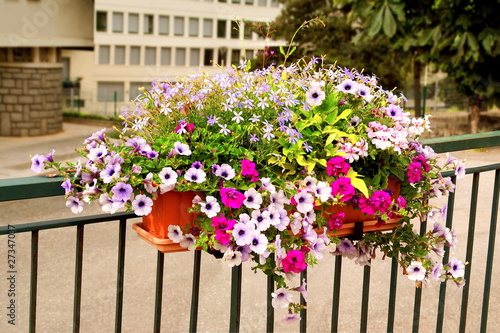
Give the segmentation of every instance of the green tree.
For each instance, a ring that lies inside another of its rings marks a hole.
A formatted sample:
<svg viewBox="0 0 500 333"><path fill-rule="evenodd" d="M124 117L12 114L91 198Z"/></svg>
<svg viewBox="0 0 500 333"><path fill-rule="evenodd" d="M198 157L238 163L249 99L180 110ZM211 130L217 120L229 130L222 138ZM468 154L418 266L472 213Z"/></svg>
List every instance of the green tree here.
<svg viewBox="0 0 500 333"><path fill-rule="evenodd" d="M406 71L408 62L397 49L393 48L388 38L381 35L355 44L351 41L358 34L359 24L349 19L352 5L348 4L337 4L328 0L284 0L285 6L282 12L272 24L273 32L272 38L281 38L289 42L293 39L293 43L297 48L290 60L312 55L319 56L324 55L328 63L335 63L341 67L356 68L368 74L374 74L380 77L381 84L386 87L396 87L404 90L404 75ZM297 29L305 21L316 17L324 22L324 26L319 24L311 24L301 30L294 36Z"/></svg>
<svg viewBox="0 0 500 333"><path fill-rule="evenodd" d="M414 80L416 116L420 115L419 107L420 99L420 72L425 63L434 63L457 84L459 90L471 100L471 132L477 132L477 125L479 121L479 109L484 101L491 105L497 101L499 96L499 85L498 56L500 48L500 34L498 14L500 0L421 0L417 1L407 0L378 1L374 0L345 0L351 7L350 17L362 23L362 29L356 39L361 41L375 39L382 35L388 37L395 47L408 51L412 55L414 62Z"/></svg>
<svg viewBox="0 0 500 333"><path fill-rule="evenodd" d="M485 104L489 106L498 105L500 98L500 67L499 63L500 47L500 22L498 15L500 8L500 1L482 0L434 0L433 10L441 20L421 32L421 41L432 45L430 60L438 65L456 84L459 91L469 98L470 104L470 115L471 133L477 133L481 107Z"/></svg>

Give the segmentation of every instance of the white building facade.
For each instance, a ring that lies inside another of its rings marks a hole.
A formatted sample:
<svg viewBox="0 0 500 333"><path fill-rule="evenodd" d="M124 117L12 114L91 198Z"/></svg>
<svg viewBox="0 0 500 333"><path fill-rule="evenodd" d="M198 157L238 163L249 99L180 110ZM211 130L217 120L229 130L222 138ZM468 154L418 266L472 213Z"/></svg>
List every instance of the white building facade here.
<svg viewBox="0 0 500 333"><path fill-rule="evenodd" d="M276 0L154 0L94 0L94 51L68 49L62 51L65 78L79 82L78 111L109 116L120 114L124 108L132 106L131 101L140 93L137 88L144 87L149 88L152 81L159 78L173 80L178 75L194 74L200 70L210 73L220 70L219 66L226 66L240 63L242 59L251 59L270 42L251 30L251 24L245 21L262 22L269 22L279 15L282 5Z"/></svg>

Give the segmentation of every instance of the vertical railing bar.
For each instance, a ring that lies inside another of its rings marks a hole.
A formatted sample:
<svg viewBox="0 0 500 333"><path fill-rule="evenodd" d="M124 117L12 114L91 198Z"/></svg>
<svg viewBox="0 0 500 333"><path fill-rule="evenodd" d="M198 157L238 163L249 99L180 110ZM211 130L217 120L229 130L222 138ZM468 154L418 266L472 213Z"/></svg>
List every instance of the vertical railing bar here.
<svg viewBox="0 0 500 333"><path fill-rule="evenodd" d="M126 235L126 227L127 219L122 217L119 221L118 249L117 277L116 303L115 318L115 332L120 333L122 329L123 303L124 287L124 277L125 257Z"/></svg>
<svg viewBox="0 0 500 333"><path fill-rule="evenodd" d="M302 295L301 293L300 298L300 303L302 307L300 311L300 315L301 319L300 324L300 333L306 333L307 329L307 316L306 301ZM301 282L301 285L303 280L307 280L307 268L300 273L300 284Z"/></svg>
<svg viewBox="0 0 500 333"><path fill-rule="evenodd" d="M81 306L82 283L83 263L83 252L84 230L84 225L77 225L76 246L75 273L74 298L73 323L73 332L78 333L80 330Z"/></svg>
<svg viewBox="0 0 500 333"><path fill-rule="evenodd" d="M157 251L157 264L156 279L155 302L154 330L154 333L159 333L161 330L162 302L163 298L163 287L164 265L164 253L160 251Z"/></svg>
<svg viewBox="0 0 500 333"><path fill-rule="evenodd" d="M335 258L335 266L333 286L332 308L331 329L331 333L335 333L338 332L339 315L340 293L341 276L342 266L342 256L338 254Z"/></svg>
<svg viewBox="0 0 500 333"><path fill-rule="evenodd" d="M471 203L469 215L469 223L467 244L466 251L466 260L469 264L465 267L465 274L464 279L468 282L470 282L473 249L474 243L474 236L476 220L477 204L480 173L473 173L473 180L471 196ZM460 320L459 332L465 332L467 317L467 312L469 296L469 283L467 283L463 288L461 307Z"/></svg>
<svg viewBox="0 0 500 333"><path fill-rule="evenodd" d="M197 332L198 311L199 307L199 295L200 287L201 265L201 252L201 250L194 251L193 275L192 290L191 306L190 317L190 323L189 332L193 333Z"/></svg>
<svg viewBox="0 0 500 333"><path fill-rule="evenodd" d="M445 300L446 294L446 288L447 284L445 282L440 284L439 296L438 309L436 325L436 333L440 333L443 331L444 321ZM448 202L447 214L446 219L446 227L450 229L452 228L453 220L454 205L455 201L455 195L457 188L455 185L455 191L449 193ZM449 251L446 251L442 261L446 264L449 260ZM456 185L456 176L452 176L451 181Z"/></svg>
<svg viewBox="0 0 500 333"><path fill-rule="evenodd" d="M413 315L412 332L415 333L419 331L420 318L421 308L422 292L422 288L420 287L415 289L415 297ZM422 236L426 233L427 225L427 220L425 219L421 222L420 227L420 235Z"/></svg>
<svg viewBox="0 0 500 333"><path fill-rule="evenodd" d="M368 316L369 294L370 288L370 284L371 268L368 264L364 268L363 278L362 301L361 309L360 332L362 333L367 332Z"/></svg>
<svg viewBox="0 0 500 333"><path fill-rule="evenodd" d="M390 286L388 309L387 332L393 332L394 330L395 313L396 301L397 283L398 269L399 265L396 258L392 258L391 267Z"/></svg>
<svg viewBox="0 0 500 333"><path fill-rule="evenodd" d="M412 330L413 333L417 333L419 330L420 319L421 303L422 293L422 289L421 287L417 287L416 289L415 287L415 297L413 313Z"/></svg>
<svg viewBox="0 0 500 333"><path fill-rule="evenodd" d="M275 285L274 276L272 275L268 275L267 278L267 313L266 328L266 332L269 333L273 333L274 331L274 309L272 305L272 295L271 295L275 290L274 291Z"/></svg>
<svg viewBox="0 0 500 333"><path fill-rule="evenodd" d="M229 333L238 333L240 328L241 301L241 295L242 273L242 264L232 267L231 280L231 299L230 318Z"/></svg>
<svg viewBox="0 0 500 333"><path fill-rule="evenodd" d="M38 252L39 230L33 230L31 234L31 261L30 284L30 299L29 322L29 332L32 333L36 332L36 322L37 300L37 285L38 263Z"/></svg>
<svg viewBox="0 0 500 333"><path fill-rule="evenodd" d="M487 328L490 293L494 254L496 233L498 214L500 190L500 170L496 170L495 175L494 189L492 207L489 235L487 258L485 276L485 282L483 294L483 299L480 332L486 332Z"/></svg>

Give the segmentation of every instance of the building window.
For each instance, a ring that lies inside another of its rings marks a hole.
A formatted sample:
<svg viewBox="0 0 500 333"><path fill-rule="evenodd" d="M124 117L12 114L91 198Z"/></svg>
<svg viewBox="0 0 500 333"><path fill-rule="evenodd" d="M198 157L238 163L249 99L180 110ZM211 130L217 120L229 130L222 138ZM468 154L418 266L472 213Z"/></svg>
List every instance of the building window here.
<svg viewBox="0 0 500 333"><path fill-rule="evenodd" d="M253 5L254 4L254 0L245 0L245 4L248 5Z"/></svg>
<svg viewBox="0 0 500 333"><path fill-rule="evenodd" d="M132 65L140 65L140 53L141 51L139 46L131 46L130 49L130 55L129 64Z"/></svg>
<svg viewBox="0 0 500 333"><path fill-rule="evenodd" d="M169 33L169 24L170 26L169 16L159 16L159 34L166 35L170 34Z"/></svg>
<svg viewBox="0 0 500 333"><path fill-rule="evenodd" d="M197 18L189 18L189 36L193 37L197 37L199 33L199 19Z"/></svg>
<svg viewBox="0 0 500 333"><path fill-rule="evenodd" d="M241 0L232 0L232 3L236 4L240 4Z"/></svg>
<svg viewBox="0 0 500 333"><path fill-rule="evenodd" d="M110 62L110 46L106 45L100 45L99 48L99 54L98 63L101 64L109 64Z"/></svg>
<svg viewBox="0 0 500 333"><path fill-rule="evenodd" d="M244 39L252 39L252 27L251 23L248 23L244 25Z"/></svg>
<svg viewBox="0 0 500 333"><path fill-rule="evenodd" d="M144 27L143 33L146 34L153 34L154 30L154 16L151 14L145 14L144 17Z"/></svg>
<svg viewBox="0 0 500 333"><path fill-rule="evenodd" d="M206 66L209 66L213 65L214 55L214 50L212 49L205 49L204 52L203 64Z"/></svg>
<svg viewBox="0 0 500 333"><path fill-rule="evenodd" d="M161 49L161 53L160 55L161 59L160 59L162 67L163 66L170 66L171 64L171 48L169 47L162 47Z"/></svg>
<svg viewBox="0 0 500 333"><path fill-rule="evenodd" d="M220 38L225 38L226 36L226 20L218 20L217 23L217 37Z"/></svg>
<svg viewBox="0 0 500 333"><path fill-rule="evenodd" d="M143 93L138 89L142 88L146 88L148 91L151 86L151 82L130 82L129 93L129 100L133 100L139 96L143 95Z"/></svg>
<svg viewBox="0 0 500 333"><path fill-rule="evenodd" d="M240 50L232 50L231 55L231 64L235 65L239 65L240 63Z"/></svg>
<svg viewBox="0 0 500 333"><path fill-rule="evenodd" d="M252 50L246 50L245 53L245 57L248 61L249 60L254 58L254 51Z"/></svg>
<svg viewBox="0 0 500 333"><path fill-rule="evenodd" d="M128 16L128 32L131 33L138 33L139 31L139 14L134 13L130 13Z"/></svg>
<svg viewBox="0 0 500 333"><path fill-rule="evenodd" d="M203 19L203 37L212 37L213 35L213 20L211 19Z"/></svg>
<svg viewBox="0 0 500 333"><path fill-rule="evenodd" d="M177 36L183 36L184 34L184 17L175 17L174 20L174 35Z"/></svg>
<svg viewBox="0 0 500 333"><path fill-rule="evenodd" d="M267 0L259 0L258 2L258 6L267 7Z"/></svg>
<svg viewBox="0 0 500 333"><path fill-rule="evenodd" d="M114 12L112 16L112 24L113 32L123 32L123 13L118 12Z"/></svg>
<svg viewBox="0 0 500 333"><path fill-rule="evenodd" d="M156 65L156 48L154 47L146 47L145 50L145 65Z"/></svg>
<svg viewBox="0 0 500 333"><path fill-rule="evenodd" d="M223 47L222 47L218 49L218 55L217 64L221 66L226 66L227 52L227 48Z"/></svg>
<svg viewBox="0 0 500 333"><path fill-rule="evenodd" d="M240 23L233 21L231 21L231 38L234 39L238 39L239 37Z"/></svg>
<svg viewBox="0 0 500 333"><path fill-rule="evenodd" d="M125 63L125 46L115 46L114 60L114 64L117 65L124 65Z"/></svg>
<svg viewBox="0 0 500 333"><path fill-rule="evenodd" d="M98 82L97 93L97 102L112 102L116 101L119 102L123 102L124 98L124 82Z"/></svg>
<svg viewBox="0 0 500 333"><path fill-rule="evenodd" d="M271 0L271 7L278 7L279 5L279 4L278 0Z"/></svg>
<svg viewBox="0 0 500 333"><path fill-rule="evenodd" d="M96 13L96 31L101 31L106 32L107 30L107 12L99 11L97 12Z"/></svg>
<svg viewBox="0 0 500 333"><path fill-rule="evenodd" d="M8 49L6 48L0 48L0 63L3 62L7 62L8 60Z"/></svg>
<svg viewBox="0 0 500 333"><path fill-rule="evenodd" d="M13 62L32 62L33 57L32 54L32 49L30 48L13 48L12 50Z"/></svg>
<svg viewBox="0 0 500 333"><path fill-rule="evenodd" d="M199 66L200 64L200 49L198 48L192 48L190 51L190 66Z"/></svg>
<svg viewBox="0 0 500 333"><path fill-rule="evenodd" d="M186 49L184 48L178 48L176 49L175 60L175 65L178 66L185 66L186 62Z"/></svg>

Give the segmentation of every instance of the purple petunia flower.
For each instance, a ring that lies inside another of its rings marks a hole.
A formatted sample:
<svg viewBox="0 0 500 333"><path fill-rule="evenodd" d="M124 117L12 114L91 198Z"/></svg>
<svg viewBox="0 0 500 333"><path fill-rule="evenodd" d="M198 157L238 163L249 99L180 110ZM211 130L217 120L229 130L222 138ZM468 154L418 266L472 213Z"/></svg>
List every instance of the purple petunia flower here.
<svg viewBox="0 0 500 333"><path fill-rule="evenodd" d="M292 301L293 299L293 294L288 290L284 288L280 288L276 290L276 292L271 294L273 298L272 303L273 308L287 308Z"/></svg>
<svg viewBox="0 0 500 333"><path fill-rule="evenodd" d="M132 203L132 210L133 208L135 214L139 216L148 215L152 210L153 200L145 195L144 194L140 194L135 197Z"/></svg>
<svg viewBox="0 0 500 333"><path fill-rule="evenodd" d="M205 202L200 202L199 204L201 207L201 212L203 212L207 217L211 218L216 216L220 211L220 205L215 197L211 196L207 196Z"/></svg>
<svg viewBox="0 0 500 333"><path fill-rule="evenodd" d="M199 183L203 183L206 179L206 174L203 170L194 168L191 168L187 170L184 176L185 179L190 182Z"/></svg>
<svg viewBox="0 0 500 333"><path fill-rule="evenodd" d="M66 207L70 208L73 213L76 214L81 213L83 210L83 202L78 198L74 196L70 196L69 198L68 196L66 203Z"/></svg>
<svg viewBox="0 0 500 333"><path fill-rule="evenodd" d="M32 161L31 170L36 173L41 173L44 169L44 165L47 160L47 158L43 155L36 154L31 160Z"/></svg>
<svg viewBox="0 0 500 333"><path fill-rule="evenodd" d="M132 185L121 182L119 182L114 186L113 186L111 190L113 194L113 198L116 200L128 201L131 198L133 190Z"/></svg>

